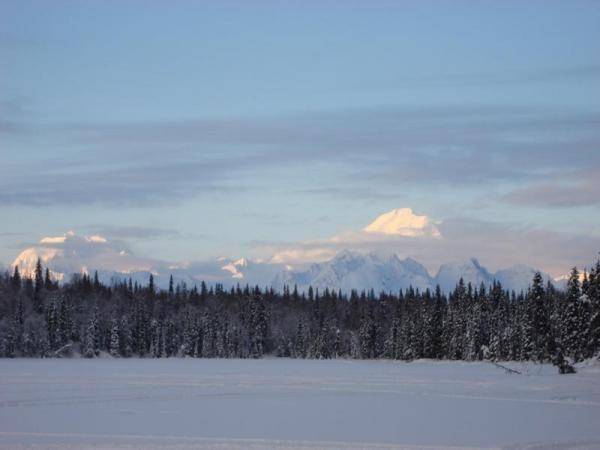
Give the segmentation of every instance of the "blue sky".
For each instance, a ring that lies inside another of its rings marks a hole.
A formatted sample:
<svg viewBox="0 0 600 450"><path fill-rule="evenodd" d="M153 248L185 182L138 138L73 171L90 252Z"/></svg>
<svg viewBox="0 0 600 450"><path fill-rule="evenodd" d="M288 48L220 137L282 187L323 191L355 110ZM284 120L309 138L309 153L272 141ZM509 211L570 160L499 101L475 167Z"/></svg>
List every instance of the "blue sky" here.
<svg viewBox="0 0 600 450"><path fill-rule="evenodd" d="M561 266L590 263L600 249L600 3L579 1L481 2L338 1L300 2L134 2L3 1L0 5L0 261L7 263L28 243L72 229L127 240L138 253L169 260L199 259L217 255L263 255L268 247L289 246L362 228L380 213L406 206L437 221L462 224L465 241L473 230L492 241L533 231L552 237L554 253L544 254L544 242L539 241L540 261L562 253ZM496 247L484 247L478 255L485 263Z"/></svg>

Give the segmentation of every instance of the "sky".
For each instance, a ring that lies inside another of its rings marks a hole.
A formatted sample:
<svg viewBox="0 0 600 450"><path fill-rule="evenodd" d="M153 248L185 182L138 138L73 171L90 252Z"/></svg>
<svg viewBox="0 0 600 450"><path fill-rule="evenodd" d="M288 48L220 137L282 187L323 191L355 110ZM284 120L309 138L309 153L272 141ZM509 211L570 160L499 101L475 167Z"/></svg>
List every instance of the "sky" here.
<svg viewBox="0 0 600 450"><path fill-rule="evenodd" d="M22 249L46 236L55 236L73 230L83 235L97 234L125 242L138 254L169 261L188 261L220 256L269 257L284 250L308 261L322 245L338 250L349 245L370 249L390 246L406 256L420 256L431 265L473 254L492 267L515 262L534 264L554 274L594 262L600 249L600 3L596 1L330 1L85 1L4 1L0 2L0 263L9 264ZM417 241L369 242L338 238L357 232L386 211L406 207L436 223L446 241L428 254Z"/></svg>

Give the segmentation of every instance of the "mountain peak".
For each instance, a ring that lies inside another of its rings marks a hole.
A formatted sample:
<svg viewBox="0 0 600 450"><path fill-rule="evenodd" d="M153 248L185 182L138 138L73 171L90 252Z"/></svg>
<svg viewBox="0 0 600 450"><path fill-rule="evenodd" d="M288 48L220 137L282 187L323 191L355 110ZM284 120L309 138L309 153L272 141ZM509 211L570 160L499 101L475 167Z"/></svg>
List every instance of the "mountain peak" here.
<svg viewBox="0 0 600 450"><path fill-rule="evenodd" d="M440 238L441 234L437 228L426 215L416 215L411 208L394 209L381 215L363 229L363 232L408 237L431 237Z"/></svg>
<svg viewBox="0 0 600 450"><path fill-rule="evenodd" d="M473 265L474 266L479 269L482 268L482 267L478 259L474 257L471 257L469 260Z"/></svg>
<svg viewBox="0 0 600 450"><path fill-rule="evenodd" d="M363 256L362 254L356 251L348 249L344 249L336 254L333 259L334 260L350 259L354 259L359 258Z"/></svg>

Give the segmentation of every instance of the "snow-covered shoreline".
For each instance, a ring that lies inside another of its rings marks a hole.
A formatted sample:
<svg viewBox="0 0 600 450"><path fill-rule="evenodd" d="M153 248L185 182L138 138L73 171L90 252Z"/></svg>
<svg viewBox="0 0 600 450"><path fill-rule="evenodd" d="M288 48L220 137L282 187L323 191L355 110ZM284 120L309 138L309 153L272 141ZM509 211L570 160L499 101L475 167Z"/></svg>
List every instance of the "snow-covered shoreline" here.
<svg viewBox="0 0 600 450"><path fill-rule="evenodd" d="M592 361L579 364L577 375L561 376L550 364L506 363L524 374L509 374L491 363L418 360L411 363L389 361L261 359L257 360L172 358L168 359L108 359L24 359L2 360L0 366L0 448L178 448L503 448L599 448L600 441L600 365Z"/></svg>

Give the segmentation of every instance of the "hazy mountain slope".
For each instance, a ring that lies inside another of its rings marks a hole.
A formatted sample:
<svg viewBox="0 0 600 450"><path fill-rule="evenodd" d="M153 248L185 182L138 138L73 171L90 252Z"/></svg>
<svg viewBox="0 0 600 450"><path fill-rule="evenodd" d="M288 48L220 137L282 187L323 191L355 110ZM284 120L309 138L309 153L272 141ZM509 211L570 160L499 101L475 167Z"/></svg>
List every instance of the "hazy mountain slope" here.
<svg viewBox="0 0 600 450"><path fill-rule="evenodd" d="M423 265L411 258L401 259L396 254L372 253L362 253L346 250L339 253L329 261L294 267L241 258L236 260L224 258L173 264L162 261L137 257L120 243L110 241L100 236L78 236L71 232L61 236L44 238L36 246L25 249L13 262L25 276L32 276L38 258L49 268L54 279L67 281L73 273L91 273L97 270L101 281L109 283L114 279L131 279L145 285L152 272L157 286L167 287L172 274L176 283L185 283L190 287L203 281L210 285L219 283L228 288L235 285L270 286L280 290L285 285L296 286L301 290L307 290L309 286L322 291L326 288L347 292L353 289L395 292L410 286L421 290L432 289L438 284L446 293L454 288L460 278L476 287L482 283L489 286L496 278L507 289L518 291L527 290L535 270L529 266L518 265L491 273L474 258L464 261L442 264L435 276L431 276ZM544 275L546 280L550 279L549 275Z"/></svg>
<svg viewBox="0 0 600 450"><path fill-rule="evenodd" d="M495 277L486 269L482 267L477 259L471 258L470 260L465 261L442 264L434 280L434 284L439 284L442 290L447 292L454 289L461 277L466 284L470 283L475 287L479 287L480 284L490 285Z"/></svg>

